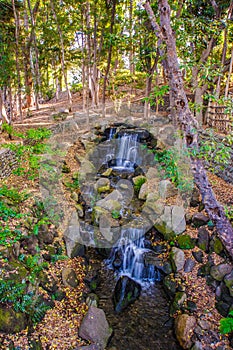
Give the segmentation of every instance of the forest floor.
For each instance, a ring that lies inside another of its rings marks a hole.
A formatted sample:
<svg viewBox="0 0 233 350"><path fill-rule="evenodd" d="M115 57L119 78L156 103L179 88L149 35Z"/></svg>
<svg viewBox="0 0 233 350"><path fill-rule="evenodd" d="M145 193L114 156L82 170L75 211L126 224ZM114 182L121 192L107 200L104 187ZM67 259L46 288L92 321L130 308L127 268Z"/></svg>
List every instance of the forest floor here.
<svg viewBox="0 0 233 350"><path fill-rule="evenodd" d="M62 285L60 272L62 267L72 267L80 278L80 282L78 290L72 290L72 288L63 288L66 295L66 301L56 302L55 308L48 311L43 321L36 325L32 338L40 340L44 350L70 350L72 345L77 347L86 344L82 340L78 338L78 328L83 316L88 308L82 298L82 295L85 291L83 280L86 272L83 263L80 259L59 261L52 267L49 273L58 276L59 284ZM184 274L185 282L192 300L197 304L198 311L203 321L206 321L214 332L218 332L219 322L222 317L217 311L214 306L215 302L215 297L214 293L205 283L205 279L197 276L198 265L191 274ZM15 123L16 130L22 130L26 128L49 127L58 123L52 116L55 113L63 111L69 107L64 95L61 100L57 102L52 100L41 106L39 111L33 110L29 112L25 112L25 118L23 123ZM233 202L233 185L226 182L215 175L209 173L209 178L217 198L223 206ZM20 349L25 350L29 349L27 332L27 328L26 330L15 335L6 335L0 332L0 342L2 350L13 349ZM16 175L12 175L3 182L7 185L19 187L20 190L29 190L33 193L38 193L39 189L38 181L29 180ZM82 98L77 94L73 98L74 104L71 112L67 118L73 118L73 113L78 112L82 112ZM230 349L227 338L219 336L219 341L208 345L213 349ZM0 139L0 143L10 142L6 135L1 134ZM198 230L190 229L187 233L196 238ZM192 250L185 250L186 258L191 256ZM220 258L216 256L216 263L221 262ZM114 106L113 102L109 101L109 106ZM70 316L75 309L75 317ZM80 132L86 129L85 124ZM142 97L137 95L136 100Z"/></svg>

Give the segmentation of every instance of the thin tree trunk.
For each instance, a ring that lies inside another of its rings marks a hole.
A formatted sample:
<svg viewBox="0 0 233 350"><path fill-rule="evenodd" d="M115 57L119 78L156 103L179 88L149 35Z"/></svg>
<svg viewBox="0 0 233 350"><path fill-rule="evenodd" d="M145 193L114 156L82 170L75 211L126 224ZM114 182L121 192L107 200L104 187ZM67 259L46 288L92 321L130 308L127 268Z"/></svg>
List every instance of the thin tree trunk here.
<svg viewBox="0 0 233 350"><path fill-rule="evenodd" d="M227 80L225 90L225 98L229 97L228 96L230 82L232 73L233 65L233 46L232 44L231 53L231 57L229 71Z"/></svg>
<svg viewBox="0 0 233 350"><path fill-rule="evenodd" d="M228 32L228 28L227 25L224 31L224 39L222 55L221 64L221 71L225 64L227 49L227 42ZM215 94L217 99L218 99L220 95L221 85L222 75L219 75L217 82L216 91L216 93ZM233 7L233 2L231 2L228 12L227 19L230 20L232 15ZM214 5L213 3L212 6Z"/></svg>
<svg viewBox="0 0 233 350"><path fill-rule="evenodd" d="M173 101L174 101L174 110L178 124L183 131L187 148L195 148L198 152L198 140L197 129L198 125L191 112L188 105L188 101L184 89L182 75L180 71L176 49L176 45L172 30L170 23L170 7L167 0L158 0L160 15L160 23L162 31L156 21L155 16L148 0L145 2L144 6L149 17L155 34L166 44L166 55L163 62L168 78ZM195 181L201 193L203 202L206 210L210 218L216 226L219 236L230 256L233 258L233 228L226 216L223 208L217 201L207 176L206 171L201 160L191 157L192 168Z"/></svg>
<svg viewBox="0 0 233 350"><path fill-rule="evenodd" d="M39 110L39 91L41 83L40 75L39 60L39 51L38 51L36 35L35 30L35 15L39 7L40 1L40 0L37 1L35 5L33 11L32 9L30 0L27 0L28 7L30 15L31 25L32 25L31 32L32 39L34 46L33 48L35 53L35 87L34 91L35 95L35 100L36 110Z"/></svg>
<svg viewBox="0 0 233 350"><path fill-rule="evenodd" d="M17 90L18 102L20 118L21 122L23 120L22 107L21 88L21 77L20 73L19 54L19 17L16 10L15 4L15 0L12 0L12 6L14 15L15 23L15 47L16 59L15 57L16 62L17 80Z"/></svg>
<svg viewBox="0 0 233 350"><path fill-rule="evenodd" d="M67 97L69 102L69 109L71 112L72 106L72 97L69 89L66 71L65 66L65 49L64 44L63 33L58 21L57 15L55 9L54 4L52 0L50 0L51 9L53 14L54 19L56 23L58 32L60 38L61 52L62 53L61 62L62 73L63 75L67 93Z"/></svg>
<svg viewBox="0 0 233 350"><path fill-rule="evenodd" d="M103 117L105 117L106 111L106 93L107 81L110 69L112 54L112 41L109 46L107 63L107 67L105 73L103 87L102 106L102 111ZM116 3L116 0L113 0L112 5L111 23L110 28L110 35L112 35L115 22Z"/></svg>

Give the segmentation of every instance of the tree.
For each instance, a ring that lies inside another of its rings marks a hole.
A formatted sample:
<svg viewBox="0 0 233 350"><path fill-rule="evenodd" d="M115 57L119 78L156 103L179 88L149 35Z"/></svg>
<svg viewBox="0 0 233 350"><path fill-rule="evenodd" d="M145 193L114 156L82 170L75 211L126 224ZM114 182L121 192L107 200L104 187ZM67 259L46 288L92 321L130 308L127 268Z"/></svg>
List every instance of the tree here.
<svg viewBox="0 0 233 350"><path fill-rule="evenodd" d="M184 139L189 150L195 149L198 153L198 124L189 108L187 97L185 93L182 76L179 66L175 40L170 23L170 7L167 0L158 0L160 15L160 27L157 23L152 9L148 0L144 4L144 5L150 19L154 33L155 33L161 43L165 43L165 55L163 61L164 68L168 79L171 92L173 119L176 121L183 133ZM231 257L233 258L233 228L226 216L223 208L217 201L207 177L206 171L201 160L192 156L191 159L193 173L195 181L201 193L203 202L206 210L210 218L216 226L219 236Z"/></svg>

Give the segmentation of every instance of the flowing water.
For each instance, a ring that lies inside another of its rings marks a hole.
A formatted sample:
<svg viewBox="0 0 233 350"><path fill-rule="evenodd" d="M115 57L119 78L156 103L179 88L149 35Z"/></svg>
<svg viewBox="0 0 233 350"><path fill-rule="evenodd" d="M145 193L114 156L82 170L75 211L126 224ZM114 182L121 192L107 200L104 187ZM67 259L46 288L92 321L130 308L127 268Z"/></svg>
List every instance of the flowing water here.
<svg viewBox="0 0 233 350"><path fill-rule="evenodd" d="M108 320L114 332L107 349L116 350L181 350L174 336L172 319L169 318L169 303L166 298L165 293L162 286L160 273L153 265L145 264L144 257L146 253L150 251L150 247L145 246L145 239L146 229L135 227L122 227L120 233L120 237L117 244L112 250L109 259L103 262L95 252L95 257L101 267L98 271L100 283L96 291L99 298L99 307L105 311ZM127 172L131 175L134 170L135 164L140 165L143 161L140 152L141 148L138 140L138 136L136 132L124 133L119 137L113 147L111 147L111 141L115 136L116 129L112 130L110 128L108 140L110 147L106 147L105 162L108 162L109 166L115 170ZM117 281L120 276L127 276L143 285L140 297L124 311L120 313L115 313L113 305L112 298Z"/></svg>

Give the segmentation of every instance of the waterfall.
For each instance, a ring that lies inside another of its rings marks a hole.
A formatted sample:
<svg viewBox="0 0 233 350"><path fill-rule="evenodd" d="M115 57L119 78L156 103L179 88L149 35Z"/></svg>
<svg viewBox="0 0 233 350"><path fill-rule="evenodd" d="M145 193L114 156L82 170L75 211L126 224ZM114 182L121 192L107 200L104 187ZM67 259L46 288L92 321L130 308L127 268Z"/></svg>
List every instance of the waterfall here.
<svg viewBox="0 0 233 350"><path fill-rule="evenodd" d="M118 247L114 248L112 254L110 258L110 262L113 267L115 266L115 260L118 259L122 262L118 263L120 275L126 275L137 281L141 283L146 282L152 282L160 280L160 274L158 270L154 266L149 264L147 266L144 261L144 257L145 253L151 251L145 247L144 238L145 231L141 228L122 228L121 232L121 236L118 242Z"/></svg>
<svg viewBox="0 0 233 350"><path fill-rule="evenodd" d="M133 166L136 162L138 153L138 136L135 132L135 134L126 134L126 133L122 136L121 136L119 145L119 149L116 155L116 166L118 167L129 168Z"/></svg>

